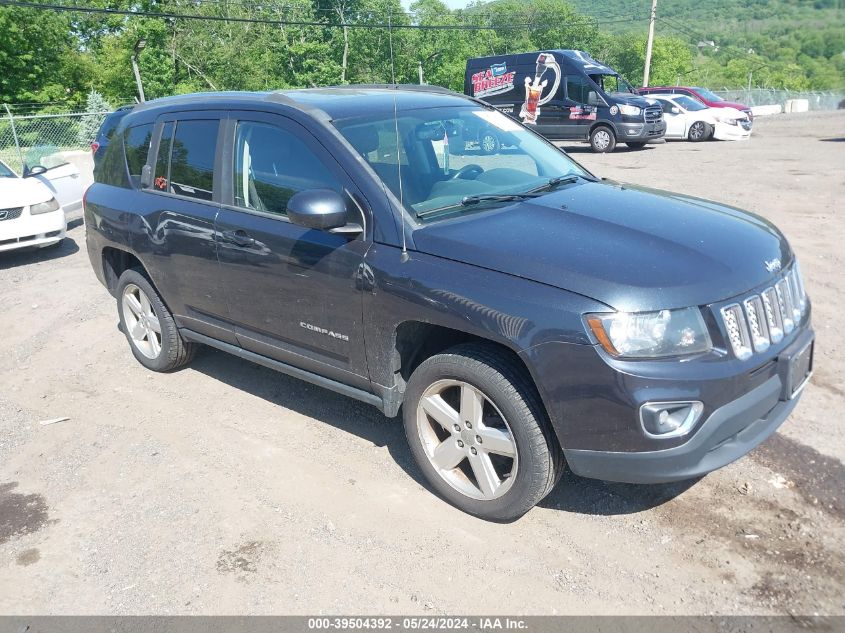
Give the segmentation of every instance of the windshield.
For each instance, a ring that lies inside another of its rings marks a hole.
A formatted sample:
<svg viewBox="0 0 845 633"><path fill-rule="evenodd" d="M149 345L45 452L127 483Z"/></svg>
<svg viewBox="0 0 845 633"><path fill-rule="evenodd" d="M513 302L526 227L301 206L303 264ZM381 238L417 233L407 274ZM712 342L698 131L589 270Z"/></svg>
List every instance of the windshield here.
<svg viewBox="0 0 845 633"><path fill-rule="evenodd" d="M676 103L688 111L699 111L707 108L707 106L703 104L699 101L688 96L683 95L681 96L676 96L675 99Z"/></svg>
<svg viewBox="0 0 845 633"><path fill-rule="evenodd" d="M707 89L699 87L695 87L694 90L708 101L720 102L725 100L711 91Z"/></svg>
<svg viewBox="0 0 845 633"><path fill-rule="evenodd" d="M470 105L406 110L399 113L398 120L387 114L335 121L334 125L352 146L359 152L394 195L415 217L471 212L503 200L488 200L486 196L520 194L548 187L550 179L569 175L593 178L558 149L498 111ZM465 204L464 198L484 196L483 204ZM397 125L401 144L397 143L396 133Z"/></svg>
<svg viewBox="0 0 845 633"><path fill-rule="evenodd" d="M6 165L2 162L0 162L0 178L17 178L17 175Z"/></svg>
<svg viewBox="0 0 845 633"><path fill-rule="evenodd" d="M608 75L602 74L589 75L591 79L604 90L605 93L611 94L615 93L630 94L637 94L627 81L617 74Z"/></svg>

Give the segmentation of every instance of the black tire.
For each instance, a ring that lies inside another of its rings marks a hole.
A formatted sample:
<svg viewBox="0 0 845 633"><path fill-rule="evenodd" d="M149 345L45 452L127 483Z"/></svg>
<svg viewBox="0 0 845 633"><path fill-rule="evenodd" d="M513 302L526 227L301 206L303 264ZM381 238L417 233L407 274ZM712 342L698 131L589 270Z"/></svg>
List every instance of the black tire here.
<svg viewBox="0 0 845 633"><path fill-rule="evenodd" d="M168 372L183 366L192 360L195 355L198 345L186 342L181 336L170 312L149 280L140 269L128 269L122 273L118 281L116 295L121 330L125 335L135 358L148 369L159 372ZM142 290L148 300L160 327L160 352L152 358L144 354L130 333L123 299L126 291L129 286Z"/></svg>
<svg viewBox="0 0 845 633"><path fill-rule="evenodd" d="M615 149L617 141L614 132L610 127L603 125L598 125L590 133L589 140L593 151L599 153L607 153L611 152Z"/></svg>
<svg viewBox="0 0 845 633"><path fill-rule="evenodd" d="M635 150L639 150L643 149L646 145L648 143L644 142L626 142L626 144L630 149Z"/></svg>
<svg viewBox="0 0 845 633"><path fill-rule="evenodd" d="M688 140L692 142L700 142L709 140L713 133L713 129L711 125L703 121L695 121L690 127L688 131Z"/></svg>
<svg viewBox="0 0 845 633"><path fill-rule="evenodd" d="M500 140L497 134L493 131L488 129L481 132L479 136L479 148L481 153L485 155L493 154L498 152L501 146Z"/></svg>
<svg viewBox="0 0 845 633"><path fill-rule="evenodd" d="M440 496L460 510L487 520L510 521L520 517L532 508L554 488L564 470L563 455L538 394L525 369L496 347L479 344L462 344L429 358L417 367L408 382L403 407L404 426L412 454L429 483ZM431 462L424 447L418 422L418 406L426 390L440 382L453 380L463 382L480 391L505 419L515 445L518 464L515 477L501 497L487 499L477 499L463 493L448 483Z"/></svg>

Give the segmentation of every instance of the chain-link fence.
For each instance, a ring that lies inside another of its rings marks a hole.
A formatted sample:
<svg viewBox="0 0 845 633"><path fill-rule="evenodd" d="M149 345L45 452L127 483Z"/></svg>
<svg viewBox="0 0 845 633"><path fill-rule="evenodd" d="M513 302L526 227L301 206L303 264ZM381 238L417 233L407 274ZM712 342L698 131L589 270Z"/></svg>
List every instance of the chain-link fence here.
<svg viewBox="0 0 845 633"><path fill-rule="evenodd" d="M727 100L744 104L752 107L759 106L778 105L785 109L786 101L797 99L806 99L810 110L835 110L839 108L845 108L845 91L797 91L763 88L741 89L724 89L712 91Z"/></svg>
<svg viewBox="0 0 845 633"><path fill-rule="evenodd" d="M82 150L90 151L90 146L96 136L101 124L108 112L91 112L60 114L32 115L14 115L6 107L0 111L0 159L18 173L22 173L26 167L41 165L48 168L68 162L68 155Z"/></svg>

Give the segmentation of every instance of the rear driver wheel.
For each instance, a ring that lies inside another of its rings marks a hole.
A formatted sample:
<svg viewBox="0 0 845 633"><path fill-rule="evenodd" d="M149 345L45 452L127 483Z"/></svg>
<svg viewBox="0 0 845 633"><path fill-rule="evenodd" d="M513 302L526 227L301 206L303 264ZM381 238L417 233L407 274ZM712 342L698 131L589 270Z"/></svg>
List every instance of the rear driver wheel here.
<svg viewBox="0 0 845 633"><path fill-rule="evenodd" d="M119 277L117 289L117 302L121 328L127 338L134 356L143 365L149 369L160 372L170 371L188 363L195 356L196 344L186 343L178 330L171 314L150 282L138 269L128 269Z"/></svg>
<svg viewBox="0 0 845 633"><path fill-rule="evenodd" d="M405 431L414 458L433 488L445 499L463 511L489 520L508 521L523 515L551 491L563 470L562 454L535 389L525 375L524 369L494 348L473 344L458 346L424 361L414 372L409 381L403 408Z"/></svg>

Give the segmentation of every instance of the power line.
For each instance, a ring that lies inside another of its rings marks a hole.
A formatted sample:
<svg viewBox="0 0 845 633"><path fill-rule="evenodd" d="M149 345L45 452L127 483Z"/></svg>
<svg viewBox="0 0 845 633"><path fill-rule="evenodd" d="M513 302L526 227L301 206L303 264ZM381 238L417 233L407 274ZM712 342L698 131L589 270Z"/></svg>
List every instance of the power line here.
<svg viewBox="0 0 845 633"><path fill-rule="evenodd" d="M253 18L234 16L221 16L181 13L72 6L48 3L25 2L18 0L0 0L0 5L65 12L107 15L116 15L165 19L175 19L218 22L225 22L295 26L311 26L325 28L398 29L413 30L458 30L469 31L492 30L496 31L511 30L548 29L548 24L536 24L532 23L493 25L451 24L401 24L339 22L335 23L301 19ZM630 18L600 21L586 17L589 22L559 23L555 27L568 26L581 26L631 22Z"/></svg>

